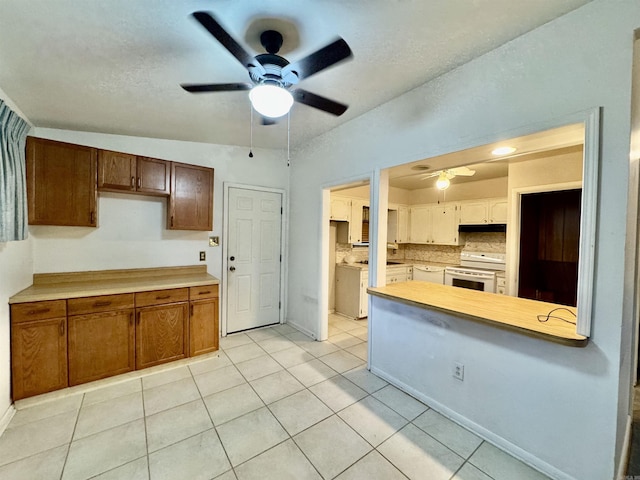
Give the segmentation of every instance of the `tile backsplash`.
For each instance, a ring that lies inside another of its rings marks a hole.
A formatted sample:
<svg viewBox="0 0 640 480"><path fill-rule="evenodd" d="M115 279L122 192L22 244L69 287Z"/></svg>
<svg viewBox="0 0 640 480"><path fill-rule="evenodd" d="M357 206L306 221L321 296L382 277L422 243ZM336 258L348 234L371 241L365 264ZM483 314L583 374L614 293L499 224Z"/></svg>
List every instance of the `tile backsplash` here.
<svg viewBox="0 0 640 480"><path fill-rule="evenodd" d="M464 249L478 251L500 253L506 253L506 234L502 232L495 233L491 232L466 233L465 246L459 246L414 244L399 244L397 250L387 250L387 260L416 260L421 261L454 264L459 263L460 252ZM341 264L346 256L353 255L357 261L368 260L369 247L353 247L349 244L337 243L336 248L336 262Z"/></svg>

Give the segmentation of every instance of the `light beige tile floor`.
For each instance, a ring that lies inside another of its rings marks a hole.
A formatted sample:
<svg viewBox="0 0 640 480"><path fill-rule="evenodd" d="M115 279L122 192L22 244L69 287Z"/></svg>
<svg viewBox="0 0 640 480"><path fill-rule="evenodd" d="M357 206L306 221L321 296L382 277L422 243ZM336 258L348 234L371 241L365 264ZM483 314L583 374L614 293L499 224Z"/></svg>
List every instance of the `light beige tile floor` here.
<svg viewBox="0 0 640 480"><path fill-rule="evenodd" d="M547 477L523 464L366 370L367 346L367 321L329 315L330 341L320 343L285 325L223 337L220 352L138 378L123 378L121 382L84 392L71 389L67 394L31 406L22 404L0 439L0 478L15 480L83 479L176 480L362 479L543 480Z"/></svg>

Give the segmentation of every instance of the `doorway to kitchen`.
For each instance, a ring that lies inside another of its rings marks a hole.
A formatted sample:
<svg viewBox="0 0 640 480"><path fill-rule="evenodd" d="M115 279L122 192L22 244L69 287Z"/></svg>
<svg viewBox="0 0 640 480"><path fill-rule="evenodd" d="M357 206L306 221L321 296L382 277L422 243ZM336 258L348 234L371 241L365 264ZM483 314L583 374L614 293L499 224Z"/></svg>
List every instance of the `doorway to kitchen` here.
<svg viewBox="0 0 640 480"><path fill-rule="evenodd" d="M280 323L283 319L282 309L283 257L283 232L284 192L280 190L238 185L225 185L225 227L226 237L223 247L223 283L227 288L223 290L223 316L222 335Z"/></svg>
<svg viewBox="0 0 640 480"><path fill-rule="evenodd" d="M521 197L520 254L518 280L518 297L531 299L576 307L577 301L577 293L581 205L581 189L569 190L526 194Z"/></svg>

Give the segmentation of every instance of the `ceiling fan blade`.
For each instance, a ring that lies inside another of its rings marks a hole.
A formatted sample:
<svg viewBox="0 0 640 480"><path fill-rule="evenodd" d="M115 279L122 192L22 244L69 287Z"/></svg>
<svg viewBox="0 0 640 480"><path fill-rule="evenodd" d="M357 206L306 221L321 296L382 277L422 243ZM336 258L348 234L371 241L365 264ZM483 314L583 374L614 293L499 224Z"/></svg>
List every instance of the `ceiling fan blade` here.
<svg viewBox="0 0 640 480"><path fill-rule="evenodd" d="M455 176L472 176L477 172L474 170L472 170L467 167L458 167L450 169L447 171L449 172Z"/></svg>
<svg viewBox="0 0 640 480"><path fill-rule="evenodd" d="M295 101L337 116L341 115L348 109L347 105L338 102L302 89L297 89L291 92Z"/></svg>
<svg viewBox="0 0 640 480"><path fill-rule="evenodd" d="M192 14L195 19L223 46L246 68L259 68L264 70L262 66L232 37L227 32L208 12L198 11Z"/></svg>
<svg viewBox="0 0 640 480"><path fill-rule="evenodd" d="M294 72L300 80L308 77L337 63L352 57L352 51L344 39L338 37L338 39L304 58L288 65L282 69L282 76L285 77L289 72Z"/></svg>
<svg viewBox="0 0 640 480"><path fill-rule="evenodd" d="M229 91L250 90L253 85L249 83L229 83L227 84L181 84L181 87L185 90L191 93L220 92L223 91Z"/></svg>
<svg viewBox="0 0 640 480"><path fill-rule="evenodd" d="M427 179L436 177L440 175L440 172L434 172L421 175L420 181L421 180L425 180Z"/></svg>

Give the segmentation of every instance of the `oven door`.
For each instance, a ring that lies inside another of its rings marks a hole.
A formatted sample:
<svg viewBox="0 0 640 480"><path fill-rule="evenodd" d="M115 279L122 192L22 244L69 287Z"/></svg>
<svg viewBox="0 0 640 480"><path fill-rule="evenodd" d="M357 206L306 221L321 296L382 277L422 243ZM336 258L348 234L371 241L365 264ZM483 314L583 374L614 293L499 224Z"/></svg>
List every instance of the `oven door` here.
<svg viewBox="0 0 640 480"><path fill-rule="evenodd" d="M445 271L445 285L455 286L475 290L495 293L496 289L495 272L488 272L452 269L448 268Z"/></svg>

